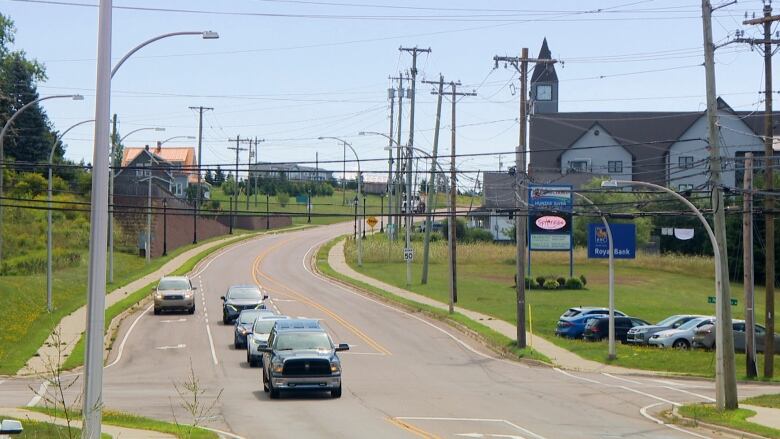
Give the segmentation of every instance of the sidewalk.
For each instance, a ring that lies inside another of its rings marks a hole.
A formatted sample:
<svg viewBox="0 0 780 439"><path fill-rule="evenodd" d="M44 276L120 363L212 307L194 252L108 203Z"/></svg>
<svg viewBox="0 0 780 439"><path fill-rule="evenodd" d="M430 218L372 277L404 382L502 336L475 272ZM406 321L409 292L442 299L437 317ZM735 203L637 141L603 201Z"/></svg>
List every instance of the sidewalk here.
<svg viewBox="0 0 780 439"><path fill-rule="evenodd" d="M525 333L530 346L551 359L556 366L568 370L625 374L634 374L639 373L657 375L667 375L662 373L650 371L640 371L632 369L608 365L585 359L540 337ZM448 305L422 295L400 288L385 283L357 272L350 267L346 262L343 249L344 241L342 240L331 248L328 257L328 262L333 269L341 274L391 293L409 300L424 304L444 310L448 309ZM483 314L456 306L455 311L468 317L512 339L516 339L516 327L509 323Z"/></svg>
<svg viewBox="0 0 780 439"><path fill-rule="evenodd" d="M147 430L140 430L103 424L101 428L103 433L107 433L115 439L175 439L174 435ZM43 413L14 408L0 408L0 418L7 417L11 417L21 421L23 425L25 420L40 422L52 423L63 426L67 425L66 420L59 418L55 418ZM71 426L81 429L81 420L71 421Z"/></svg>
<svg viewBox="0 0 780 439"><path fill-rule="evenodd" d="M740 408L752 410L756 412L755 416L745 419L748 421L753 423L780 430L780 409L757 406L744 404L740 404Z"/></svg>
<svg viewBox="0 0 780 439"><path fill-rule="evenodd" d="M230 236L197 246L182 253L169 261L159 269L117 289L106 295L106 309L128 295L159 279L164 275L174 271L190 259L203 251L217 246L231 240L241 239L242 237ZM86 324L86 305L63 318L59 323L60 333L60 342L64 344L63 356L69 355L85 330ZM33 375L46 372L46 362L56 358L58 353L51 334L38 350L36 355L30 358L24 367L17 372L17 376Z"/></svg>

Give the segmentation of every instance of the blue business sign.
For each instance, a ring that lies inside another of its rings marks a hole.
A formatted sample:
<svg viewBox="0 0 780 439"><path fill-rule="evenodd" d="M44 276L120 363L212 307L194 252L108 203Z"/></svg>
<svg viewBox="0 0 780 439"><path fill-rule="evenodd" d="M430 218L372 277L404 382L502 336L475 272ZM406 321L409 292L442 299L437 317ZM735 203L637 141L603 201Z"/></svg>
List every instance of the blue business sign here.
<svg viewBox="0 0 780 439"><path fill-rule="evenodd" d="M530 250L553 251L571 251L573 242L572 235L572 185L530 185L528 195L529 213L528 242Z"/></svg>
<svg viewBox="0 0 780 439"><path fill-rule="evenodd" d="M571 212L572 206L572 185L529 185L529 189L528 203L531 210L558 210Z"/></svg>
<svg viewBox="0 0 780 439"><path fill-rule="evenodd" d="M634 259L636 252L636 228L635 224L610 224L613 240L614 258L619 259ZM609 258L609 244L607 232L605 226L601 223L588 225L588 258Z"/></svg>

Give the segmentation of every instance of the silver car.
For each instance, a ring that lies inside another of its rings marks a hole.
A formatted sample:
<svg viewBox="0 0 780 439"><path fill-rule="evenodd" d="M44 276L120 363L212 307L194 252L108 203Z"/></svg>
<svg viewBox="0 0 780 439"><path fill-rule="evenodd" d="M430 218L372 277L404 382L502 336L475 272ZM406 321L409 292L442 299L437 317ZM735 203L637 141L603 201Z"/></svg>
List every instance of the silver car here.
<svg viewBox="0 0 780 439"><path fill-rule="evenodd" d="M693 337L696 329L716 321L714 317L700 317L691 320L675 329L661 331L653 335L649 340L649 344L662 347L684 349L689 349L692 345Z"/></svg>
<svg viewBox="0 0 780 439"><path fill-rule="evenodd" d="M272 315L268 316L261 316L256 319L252 328L251 332L247 334L247 361L251 367L260 367L262 359L262 352L259 351L259 348L267 346L269 335L277 320L282 320L289 319L289 316L279 315Z"/></svg>
<svg viewBox="0 0 780 439"><path fill-rule="evenodd" d="M190 314L194 314L195 308L194 292L196 289L191 283L188 277L184 276L168 276L161 278L156 288L153 289L154 303L154 314L158 315L165 310L184 310Z"/></svg>
<svg viewBox="0 0 780 439"><path fill-rule="evenodd" d="M682 325L695 318L707 317L706 316L696 315L673 315L665 319L654 325L649 325L635 326L628 331L626 343L635 344L647 344L652 336L659 332L670 329L677 329Z"/></svg>

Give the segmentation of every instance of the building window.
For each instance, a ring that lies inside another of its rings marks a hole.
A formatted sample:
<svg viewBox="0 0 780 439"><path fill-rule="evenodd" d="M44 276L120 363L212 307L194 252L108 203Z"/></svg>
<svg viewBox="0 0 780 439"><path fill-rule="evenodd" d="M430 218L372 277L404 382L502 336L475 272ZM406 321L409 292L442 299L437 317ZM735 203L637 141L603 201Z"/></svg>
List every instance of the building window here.
<svg viewBox="0 0 780 439"><path fill-rule="evenodd" d="M623 165L622 161L608 161L608 172L611 173L622 173L623 171Z"/></svg>
<svg viewBox="0 0 780 439"><path fill-rule="evenodd" d="M574 160L569 162L569 172L589 172L589 164L590 164L588 160Z"/></svg>
<svg viewBox="0 0 780 439"><path fill-rule="evenodd" d="M682 156L678 158L678 163L680 168L683 169L688 169L693 168L694 158L693 156Z"/></svg>
<svg viewBox="0 0 780 439"><path fill-rule="evenodd" d="M678 191L681 192L689 190L693 190L693 184L679 184L678 187Z"/></svg>

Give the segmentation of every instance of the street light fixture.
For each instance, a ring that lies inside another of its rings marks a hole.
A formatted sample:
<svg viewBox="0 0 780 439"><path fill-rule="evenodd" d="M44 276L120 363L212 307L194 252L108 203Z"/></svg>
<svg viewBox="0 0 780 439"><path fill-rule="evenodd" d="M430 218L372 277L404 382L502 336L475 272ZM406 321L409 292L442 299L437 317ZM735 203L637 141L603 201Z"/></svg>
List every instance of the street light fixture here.
<svg viewBox="0 0 780 439"><path fill-rule="evenodd" d="M159 143L160 146L172 140L177 139L184 139L193 140L197 138L194 136L175 136L166 139L160 142Z"/></svg>
<svg viewBox="0 0 780 439"><path fill-rule="evenodd" d="M42 97L31 101L21 107L9 117L0 132L0 260L2 260L3 235L2 231L3 223L3 210L4 184L3 186L4 176L5 161L4 150L4 138L14 121L22 112L36 104L45 100L61 98L69 98L73 100L81 101L85 98L79 94L69 94L67 95L54 95Z"/></svg>
<svg viewBox="0 0 780 439"><path fill-rule="evenodd" d="M111 69L112 15L113 0L100 0L99 6L95 121L96 121L93 156L91 210L90 229L90 250L88 276L88 291L85 362L83 397L83 437L100 437L102 417L103 357L103 347L105 315L107 228L109 169L104 167L109 161L109 148L105 148L104 142L110 138L109 128L111 80L123 63L133 54L146 45L164 38L181 35L199 35L205 39L218 39L218 34L211 31L167 33L147 40L132 49Z"/></svg>
<svg viewBox="0 0 780 439"><path fill-rule="evenodd" d="M731 321L726 322L722 315L721 304L731 299L724 296L723 281L721 267L721 251L718 245L714 232L700 210L687 199L678 193L666 187L642 181L608 180L601 183L601 187L616 188L620 185L649 187L672 195L686 205L699 219L707 233L712 245L714 256L716 296L716 339L715 343L716 349L716 407L721 410L726 407L726 395L737 395L736 377L735 373L732 325ZM726 370L731 371L727 377Z"/></svg>
<svg viewBox="0 0 780 439"><path fill-rule="evenodd" d="M317 140L325 140L327 139L336 140L340 142L351 150L355 156L357 163L358 168L357 183L357 193L356 197L363 197L361 183L362 178L362 174L360 164L360 160L355 150L351 144L342 139L337 137L327 136L320 136ZM362 239L360 236L360 231L358 231L357 241L358 253L358 266L362 266ZM360 228L362 230L364 226L363 224L364 219L361 221Z"/></svg>

